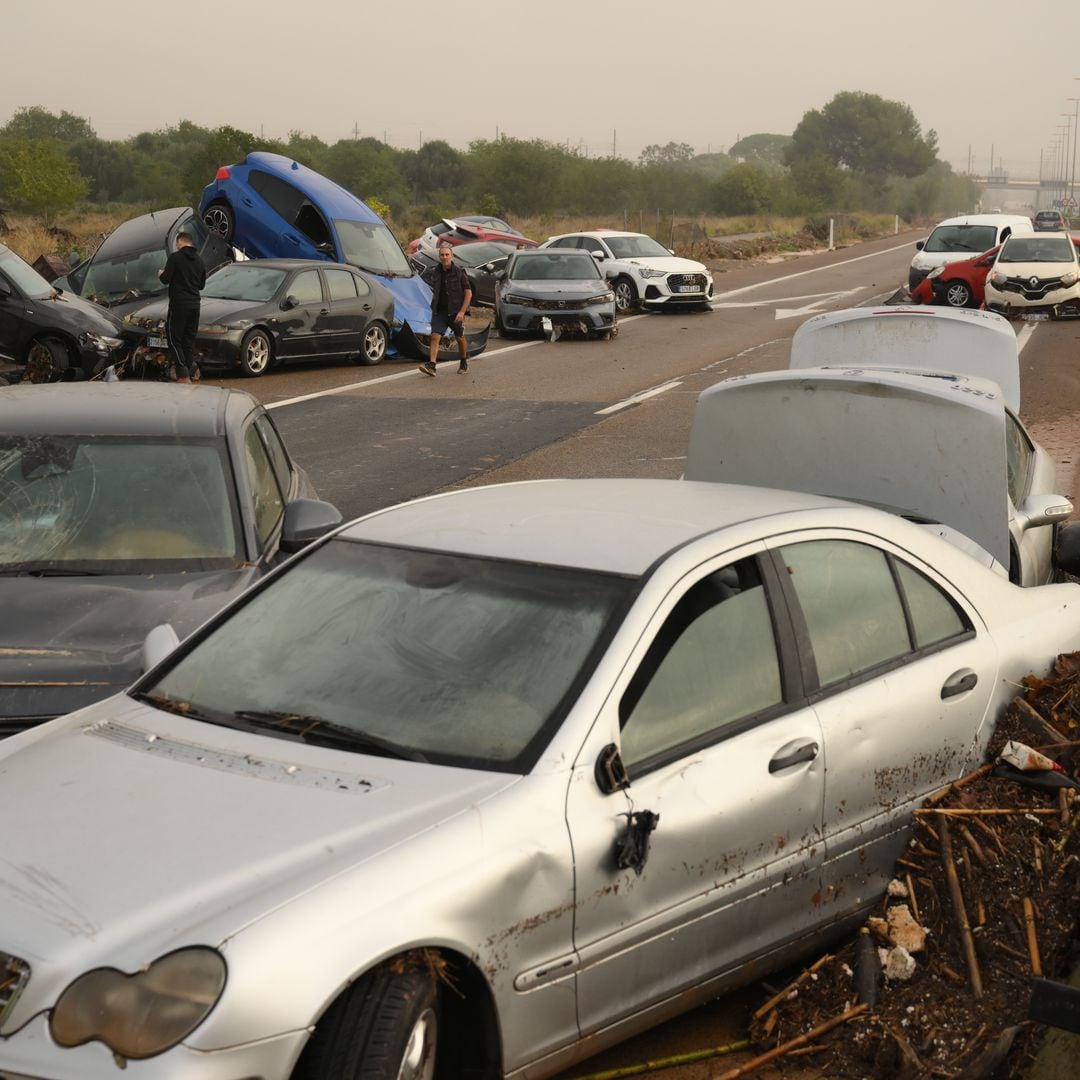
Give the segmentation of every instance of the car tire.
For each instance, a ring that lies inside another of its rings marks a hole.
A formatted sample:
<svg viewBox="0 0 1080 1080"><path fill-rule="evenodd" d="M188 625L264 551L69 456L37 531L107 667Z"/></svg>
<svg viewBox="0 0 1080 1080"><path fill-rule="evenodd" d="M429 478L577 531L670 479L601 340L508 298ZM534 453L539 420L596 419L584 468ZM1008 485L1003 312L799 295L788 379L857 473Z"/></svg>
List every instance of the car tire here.
<svg viewBox="0 0 1080 1080"><path fill-rule="evenodd" d="M971 289L966 283L960 280L956 280L946 284L943 293L944 302L948 306L955 308L967 308L973 306L973 298Z"/></svg>
<svg viewBox="0 0 1080 1080"><path fill-rule="evenodd" d="M256 329L248 332L244 337L240 346L239 365L242 374L247 377L258 377L264 374L269 368L273 360L273 348L269 337L264 331Z"/></svg>
<svg viewBox="0 0 1080 1080"><path fill-rule="evenodd" d="M72 367L71 353L67 345L56 337L44 337L33 340L27 349L26 360L26 369L24 381L34 383L45 383L57 381Z"/></svg>
<svg viewBox="0 0 1080 1080"><path fill-rule="evenodd" d="M203 219L207 226L221 234L226 241L231 244L235 234L235 217L231 208L227 202L221 201L214 201L204 210Z"/></svg>
<svg viewBox="0 0 1080 1080"><path fill-rule="evenodd" d="M363 336L361 351L357 357L358 363L367 366L379 365L386 356L388 345L388 334L384 324L377 322L372 322L366 329Z"/></svg>
<svg viewBox="0 0 1080 1080"><path fill-rule="evenodd" d="M614 293L616 312L620 315L630 312L638 304L638 297L634 283L627 277L623 276L617 278L611 286Z"/></svg>
<svg viewBox="0 0 1080 1080"><path fill-rule="evenodd" d="M439 1027L439 994L434 978L427 970L398 970L399 964L380 967L357 980L320 1018L292 1076L296 1080L434 1080Z"/></svg>

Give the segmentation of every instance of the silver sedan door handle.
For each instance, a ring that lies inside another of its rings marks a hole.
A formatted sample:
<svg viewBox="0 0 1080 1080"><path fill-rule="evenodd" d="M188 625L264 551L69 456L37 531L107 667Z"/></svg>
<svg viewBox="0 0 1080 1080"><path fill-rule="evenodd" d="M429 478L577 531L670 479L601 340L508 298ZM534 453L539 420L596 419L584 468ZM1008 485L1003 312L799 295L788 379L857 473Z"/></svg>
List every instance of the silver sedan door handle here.
<svg viewBox="0 0 1080 1080"><path fill-rule="evenodd" d="M972 689L977 685L978 679L977 673L971 669L960 669L948 677L941 689L941 700L964 693Z"/></svg>
<svg viewBox="0 0 1080 1080"><path fill-rule="evenodd" d="M769 762L769 770L771 774L801 763L809 762L815 759L819 752L819 746L817 742L810 740L797 740L787 744L779 750Z"/></svg>

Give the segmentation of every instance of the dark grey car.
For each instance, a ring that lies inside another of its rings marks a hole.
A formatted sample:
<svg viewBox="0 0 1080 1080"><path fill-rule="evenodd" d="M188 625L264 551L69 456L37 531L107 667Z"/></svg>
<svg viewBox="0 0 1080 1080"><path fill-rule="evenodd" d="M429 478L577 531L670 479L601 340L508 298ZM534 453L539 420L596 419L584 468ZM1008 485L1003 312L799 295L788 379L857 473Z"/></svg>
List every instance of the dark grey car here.
<svg viewBox="0 0 1080 1080"><path fill-rule="evenodd" d="M601 273L593 257L584 251L567 251L547 249L528 249L514 252L500 278L495 294L496 323L502 336L554 328L573 330L604 337L612 337L616 328L615 296L610 284Z"/></svg>
<svg viewBox="0 0 1080 1080"><path fill-rule="evenodd" d="M168 622L181 638L293 551L340 522L336 508L318 501L306 473L291 460L266 409L245 392L214 387L97 382L6 388L0 423L0 649L0 735L10 734L115 693L141 674L143 641L154 626Z"/></svg>

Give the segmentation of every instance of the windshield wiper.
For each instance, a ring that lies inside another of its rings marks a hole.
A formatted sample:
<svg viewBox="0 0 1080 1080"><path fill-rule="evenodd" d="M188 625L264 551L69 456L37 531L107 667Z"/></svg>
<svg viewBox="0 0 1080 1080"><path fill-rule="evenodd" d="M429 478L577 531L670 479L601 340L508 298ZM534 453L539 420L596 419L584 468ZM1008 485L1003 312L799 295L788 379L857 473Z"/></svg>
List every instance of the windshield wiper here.
<svg viewBox="0 0 1080 1080"><path fill-rule="evenodd" d="M389 757L426 763L428 759L420 752L375 735L357 730L311 715L298 714L282 711L241 709L234 712L233 717L249 723L255 728L274 732L313 744L336 748L361 748L375 751Z"/></svg>
<svg viewBox="0 0 1080 1080"><path fill-rule="evenodd" d="M189 702L173 699L163 695L151 693L137 693L130 695L135 699L163 711L205 722L220 724L220 719L201 712L192 706Z"/></svg>

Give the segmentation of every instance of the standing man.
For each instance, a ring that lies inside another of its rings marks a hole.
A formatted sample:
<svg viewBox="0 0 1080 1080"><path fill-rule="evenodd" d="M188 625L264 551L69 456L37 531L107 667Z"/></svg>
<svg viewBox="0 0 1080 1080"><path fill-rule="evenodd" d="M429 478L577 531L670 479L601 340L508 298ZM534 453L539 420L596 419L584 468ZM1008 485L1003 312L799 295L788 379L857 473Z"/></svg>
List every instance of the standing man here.
<svg viewBox="0 0 1080 1080"><path fill-rule="evenodd" d="M175 251L168 256L165 267L158 272L159 279L168 286L169 301L166 328L169 351L175 362L178 383L191 383L193 378L198 378L198 369L194 357L194 348L200 313L201 292L206 280L205 266L190 234L182 231L177 234Z"/></svg>
<svg viewBox="0 0 1080 1080"><path fill-rule="evenodd" d="M436 361L442 337L449 329L457 339L460 357L458 374L468 373L468 348L463 321L472 299L471 284L465 271L454 265L452 246L444 242L438 248L439 264L424 273L422 278L432 287L432 309L429 359L418 368L424 374L434 377L437 372Z"/></svg>

